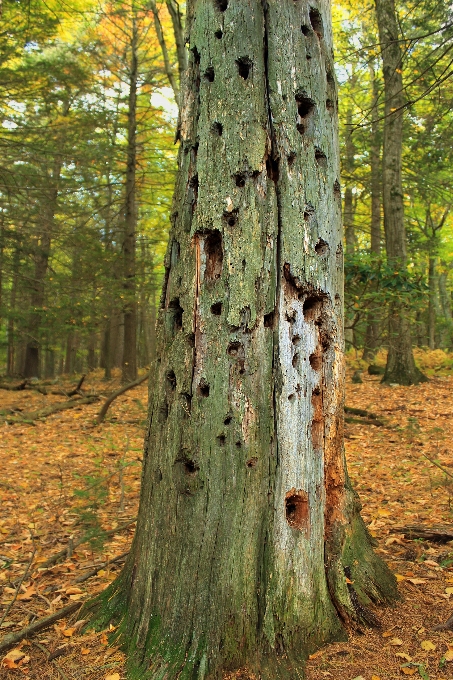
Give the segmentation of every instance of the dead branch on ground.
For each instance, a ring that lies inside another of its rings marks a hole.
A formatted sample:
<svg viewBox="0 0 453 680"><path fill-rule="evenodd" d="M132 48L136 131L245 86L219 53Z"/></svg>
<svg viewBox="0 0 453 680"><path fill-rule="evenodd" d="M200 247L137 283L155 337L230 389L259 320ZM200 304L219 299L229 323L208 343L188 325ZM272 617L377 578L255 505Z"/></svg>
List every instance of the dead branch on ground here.
<svg viewBox="0 0 453 680"><path fill-rule="evenodd" d="M128 384L123 386L113 393L107 398L98 414L97 419L97 424L102 423L109 408L111 404L116 398L124 393L129 390L143 383L149 376L149 372L147 374Z"/></svg>

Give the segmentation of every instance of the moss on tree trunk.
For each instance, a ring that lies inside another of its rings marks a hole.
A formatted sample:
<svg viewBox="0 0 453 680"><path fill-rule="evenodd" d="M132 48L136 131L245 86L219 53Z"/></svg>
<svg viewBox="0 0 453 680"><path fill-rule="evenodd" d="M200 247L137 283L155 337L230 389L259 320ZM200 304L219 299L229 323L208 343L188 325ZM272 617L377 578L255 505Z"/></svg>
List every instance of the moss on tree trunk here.
<svg viewBox="0 0 453 680"><path fill-rule="evenodd" d="M302 677L303 659L321 643L344 636L343 621L358 618L345 574L346 568L362 602L390 600L396 593L393 576L374 554L360 515L358 502L348 483L343 450L343 264L337 132L337 95L333 67L329 3L287 0L195 0L188 4L189 64L182 90L179 168L161 304L156 368L151 380L150 423L146 437L140 511L135 539L124 571L95 604L97 624L118 621L118 635L129 655L131 678L217 678L224 670L246 667L264 679Z"/></svg>

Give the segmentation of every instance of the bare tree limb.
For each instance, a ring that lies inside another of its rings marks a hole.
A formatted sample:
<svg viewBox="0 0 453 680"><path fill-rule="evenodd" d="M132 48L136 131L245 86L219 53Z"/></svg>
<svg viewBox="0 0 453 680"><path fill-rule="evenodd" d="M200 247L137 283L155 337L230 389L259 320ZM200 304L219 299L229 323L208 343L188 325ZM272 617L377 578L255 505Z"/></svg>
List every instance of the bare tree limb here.
<svg viewBox="0 0 453 680"><path fill-rule="evenodd" d="M128 384L123 386L116 391L110 395L104 403L97 417L97 422L98 424L102 423L109 408L111 404L116 398L124 393L129 390L139 385L149 378L149 372L147 374Z"/></svg>

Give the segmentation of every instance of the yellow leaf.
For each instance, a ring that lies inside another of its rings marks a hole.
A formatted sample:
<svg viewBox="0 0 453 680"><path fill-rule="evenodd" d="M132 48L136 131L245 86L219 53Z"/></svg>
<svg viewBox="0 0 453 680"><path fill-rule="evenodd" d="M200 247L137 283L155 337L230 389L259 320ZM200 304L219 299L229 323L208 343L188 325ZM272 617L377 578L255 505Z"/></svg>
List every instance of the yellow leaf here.
<svg viewBox="0 0 453 680"><path fill-rule="evenodd" d="M119 673L114 673L105 677L105 680L120 680L120 676Z"/></svg>
<svg viewBox="0 0 453 680"><path fill-rule="evenodd" d="M386 638L386 637L390 637L392 636L392 632L390 631L384 631L382 634L382 636Z"/></svg>
<svg viewBox="0 0 453 680"><path fill-rule="evenodd" d="M4 658L4 660L7 659L11 661L16 662L24 658L25 657L25 653L18 649L12 649Z"/></svg>
<svg viewBox="0 0 453 680"><path fill-rule="evenodd" d="M401 639L397 638L393 638L390 642L389 644L393 646L399 646L403 645L403 641Z"/></svg>
<svg viewBox="0 0 453 680"><path fill-rule="evenodd" d="M397 582L401 582L407 579L406 578L404 575L403 575L396 573L395 575Z"/></svg>
<svg viewBox="0 0 453 680"><path fill-rule="evenodd" d="M86 648L82 648L81 650L81 654L84 655L86 655L90 653L90 649Z"/></svg>
<svg viewBox="0 0 453 680"><path fill-rule="evenodd" d="M448 649L444 656L445 660L449 662L452 661L453 661L453 649Z"/></svg>
<svg viewBox="0 0 453 680"><path fill-rule="evenodd" d="M314 659L318 658L323 654L323 650L318 650L318 651L308 656L309 659Z"/></svg>
<svg viewBox="0 0 453 680"><path fill-rule="evenodd" d="M371 680L381 680L381 678L379 676L373 675L372 674Z"/></svg>
<svg viewBox="0 0 453 680"><path fill-rule="evenodd" d="M453 587L447 587L445 590L446 593L450 595L453 594Z"/></svg>
<svg viewBox="0 0 453 680"><path fill-rule="evenodd" d="M98 576L105 576L106 572L104 569L102 569L98 571Z"/></svg>
<svg viewBox="0 0 453 680"><path fill-rule="evenodd" d="M415 674L417 669L413 668L405 667L401 667L400 669L403 674L411 676Z"/></svg>
<svg viewBox="0 0 453 680"><path fill-rule="evenodd" d="M389 517L392 513L388 510L380 508L379 507L378 514L381 517Z"/></svg>
<svg viewBox="0 0 453 680"><path fill-rule="evenodd" d="M70 637L74 634L75 630L75 628L68 628L62 631L64 636L66 637Z"/></svg>
<svg viewBox="0 0 453 680"><path fill-rule="evenodd" d="M67 595L78 594L83 592L80 588L73 586L71 586L65 590L65 592Z"/></svg>
<svg viewBox="0 0 453 680"><path fill-rule="evenodd" d="M70 599L74 601L80 600L83 596L83 593L77 593L79 594L74 594L69 596L69 600Z"/></svg>
<svg viewBox="0 0 453 680"><path fill-rule="evenodd" d="M423 640L421 643L421 647L426 651L432 651L436 649L436 645L434 644L429 640Z"/></svg>
<svg viewBox="0 0 453 680"><path fill-rule="evenodd" d="M412 659L408 654L400 652L396 653L396 656L401 658L409 662L413 661L412 660Z"/></svg>

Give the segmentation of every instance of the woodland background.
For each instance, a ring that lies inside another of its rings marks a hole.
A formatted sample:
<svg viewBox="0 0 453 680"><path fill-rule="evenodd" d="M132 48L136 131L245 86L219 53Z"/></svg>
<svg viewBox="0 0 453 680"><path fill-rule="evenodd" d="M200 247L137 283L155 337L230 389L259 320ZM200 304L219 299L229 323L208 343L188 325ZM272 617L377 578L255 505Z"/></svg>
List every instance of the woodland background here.
<svg viewBox="0 0 453 680"><path fill-rule="evenodd" d="M163 262L169 225L177 148L174 142L181 57L175 46L183 4L136 0L129 2L5 0L0 30L0 371L9 376L54 378L59 375L102 368L108 380L114 367L121 367L123 382L136 379L138 369L149 365L154 352L154 323L163 273ZM408 256L408 267L398 271L387 265L383 238L381 196L382 137L384 97L379 44L373 3L344 0L333 5L337 72L340 89L341 178L346 250L346 347L360 352L369 361L386 342L388 309L397 298L408 308L415 345L446 350L452 349L453 225L450 171L452 164L452 75L453 18L448 3L431 0L400 0L397 4L403 50L403 79L406 99L403 140L403 179Z"/></svg>

